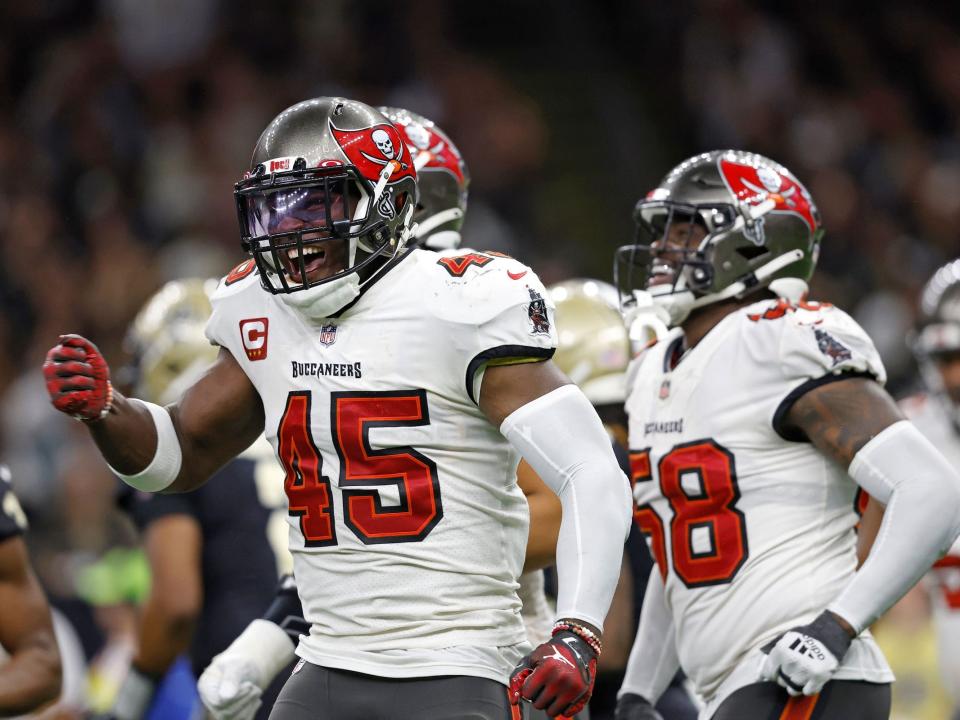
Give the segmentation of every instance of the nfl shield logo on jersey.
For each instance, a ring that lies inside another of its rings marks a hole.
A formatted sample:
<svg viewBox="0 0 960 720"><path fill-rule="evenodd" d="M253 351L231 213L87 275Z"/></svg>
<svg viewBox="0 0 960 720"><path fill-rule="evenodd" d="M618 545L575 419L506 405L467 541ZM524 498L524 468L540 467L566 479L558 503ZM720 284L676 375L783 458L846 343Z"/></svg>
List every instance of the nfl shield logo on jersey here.
<svg viewBox="0 0 960 720"><path fill-rule="evenodd" d="M319 338L320 343L325 346L330 346L336 341L337 333L337 326L333 324L325 325L321 327Z"/></svg>
<svg viewBox="0 0 960 720"><path fill-rule="evenodd" d="M664 400L668 398L670 394L671 384L669 379L664 379L661 384L659 390L658 395L659 399Z"/></svg>

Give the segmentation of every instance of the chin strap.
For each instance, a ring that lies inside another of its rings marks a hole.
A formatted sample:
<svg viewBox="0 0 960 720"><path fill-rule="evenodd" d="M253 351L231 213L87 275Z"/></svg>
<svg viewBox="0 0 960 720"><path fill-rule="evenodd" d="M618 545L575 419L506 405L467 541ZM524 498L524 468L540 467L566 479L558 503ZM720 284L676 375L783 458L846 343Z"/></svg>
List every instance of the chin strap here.
<svg viewBox="0 0 960 720"><path fill-rule="evenodd" d="M402 220L400 226L400 232L396 241L397 245L394 254L395 255L402 251L407 244L418 237L420 232L418 223L412 221L412 217L414 210L414 204L409 202L404 212L405 216Z"/></svg>
<svg viewBox="0 0 960 720"><path fill-rule="evenodd" d="M669 310L661 303L655 302L652 294L648 291L634 290L632 300L621 308L625 325L628 329L629 339L634 348L641 348L649 344L663 340L667 335L672 324Z"/></svg>
<svg viewBox="0 0 960 720"><path fill-rule="evenodd" d="M681 324L693 310L735 297L741 297L751 290L763 285L766 280L784 268L802 259L805 255L801 249L794 249L777 257L718 292L700 296L696 296L691 290L682 290L678 292L667 292L658 295L656 285L650 293L654 304L663 308L669 319L668 326L675 326ZM799 301L806 290L806 283L799 279L787 278L798 282L780 282L770 283L771 290L793 302Z"/></svg>
<svg viewBox="0 0 960 720"><path fill-rule="evenodd" d="M374 188L374 192L370 202L371 205L376 205L380 198L384 190L387 183L395 170L399 168L400 163L395 160L390 160L383 168L381 172L377 183Z"/></svg>
<svg viewBox="0 0 960 720"><path fill-rule="evenodd" d="M454 207L436 213L420 222L416 238L423 240L435 229L446 223L458 220L464 217L464 211L458 207Z"/></svg>
<svg viewBox="0 0 960 720"><path fill-rule="evenodd" d="M691 305L691 310L695 309L724 300L741 296L751 289L763 284L766 279L788 266L802 259L804 255L803 251L799 249L794 249L772 260L746 276L716 293L697 297Z"/></svg>

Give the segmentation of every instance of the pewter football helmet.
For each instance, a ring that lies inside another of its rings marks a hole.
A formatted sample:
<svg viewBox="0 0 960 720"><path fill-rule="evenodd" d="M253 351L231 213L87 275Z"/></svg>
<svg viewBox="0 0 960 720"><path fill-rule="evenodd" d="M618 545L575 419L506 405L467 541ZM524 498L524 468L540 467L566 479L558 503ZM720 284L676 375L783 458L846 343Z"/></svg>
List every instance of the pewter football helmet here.
<svg viewBox="0 0 960 720"><path fill-rule="evenodd" d="M939 268L926 284L921 294L916 332L912 333L910 342L925 384L931 393L943 401L956 422L960 424L960 402L956 388L948 388L938 364L946 360L953 361L960 353L960 258L950 262Z"/></svg>
<svg viewBox="0 0 960 720"><path fill-rule="evenodd" d="M292 293L336 281L356 273L362 286L372 271L403 250L417 198L416 168L398 129L376 109L351 99L324 97L301 102L281 112L263 132L253 152L249 170L234 188L243 247L256 261L263 287L271 293ZM311 280L311 267L321 263L329 240L347 241L347 267L331 275Z"/></svg>
<svg viewBox="0 0 960 720"><path fill-rule="evenodd" d="M634 215L638 230L635 243L617 249L614 274L626 310L634 298L635 290L651 294L655 303L668 309L670 325L681 324L691 309L732 297L742 297L785 277L794 280L792 294L801 295L817 261L822 230L819 213L807 190L786 168L761 155L735 150L722 150L691 157L670 171L657 187L636 204Z"/></svg>
<svg viewBox="0 0 960 720"><path fill-rule="evenodd" d="M447 135L434 123L426 118L410 111L398 108L380 107L380 111L391 121L404 136L418 173L419 200L412 219L417 224L410 242L434 250L445 250L458 248L461 241L460 232L466 209L470 178L467 166L457 148Z"/></svg>

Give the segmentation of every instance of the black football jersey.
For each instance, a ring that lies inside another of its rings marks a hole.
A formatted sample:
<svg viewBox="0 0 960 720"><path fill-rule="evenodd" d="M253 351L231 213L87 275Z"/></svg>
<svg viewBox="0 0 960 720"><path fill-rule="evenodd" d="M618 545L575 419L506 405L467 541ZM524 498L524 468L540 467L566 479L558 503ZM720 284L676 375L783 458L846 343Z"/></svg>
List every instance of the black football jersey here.
<svg viewBox="0 0 960 720"><path fill-rule="evenodd" d="M0 541L22 534L26 528L27 522L23 511L12 489L9 469L4 465L0 465Z"/></svg>
<svg viewBox="0 0 960 720"><path fill-rule="evenodd" d="M259 617L271 602L278 579L278 560L268 540L268 531L271 514L275 509L261 502L256 480L257 462L241 457L226 465L198 490L181 494L151 494L133 491L122 502L143 531L154 521L172 515L188 515L197 521L203 531L202 566L204 603L190 650L190 657L194 672L198 674L208 665L213 656L224 650L243 630L250 621Z"/></svg>

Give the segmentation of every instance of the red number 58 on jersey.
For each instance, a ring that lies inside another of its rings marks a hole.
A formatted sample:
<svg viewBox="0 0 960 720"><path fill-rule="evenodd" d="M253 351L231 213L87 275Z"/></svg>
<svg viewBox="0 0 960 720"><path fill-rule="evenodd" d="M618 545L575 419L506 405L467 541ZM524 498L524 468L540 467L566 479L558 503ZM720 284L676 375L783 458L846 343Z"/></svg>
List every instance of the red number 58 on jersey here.
<svg viewBox="0 0 960 720"><path fill-rule="evenodd" d="M674 572L688 588L729 583L749 557L749 552L744 514L735 506L740 497L733 454L710 438L677 445L660 458L657 468L660 488L673 513L667 534L663 520L648 503L637 507L634 514L638 527L649 539L652 553L664 579L667 572L666 541L669 536ZM649 449L630 452L632 484L650 482L654 480ZM694 478L698 487L694 492L684 487L684 477Z"/></svg>

